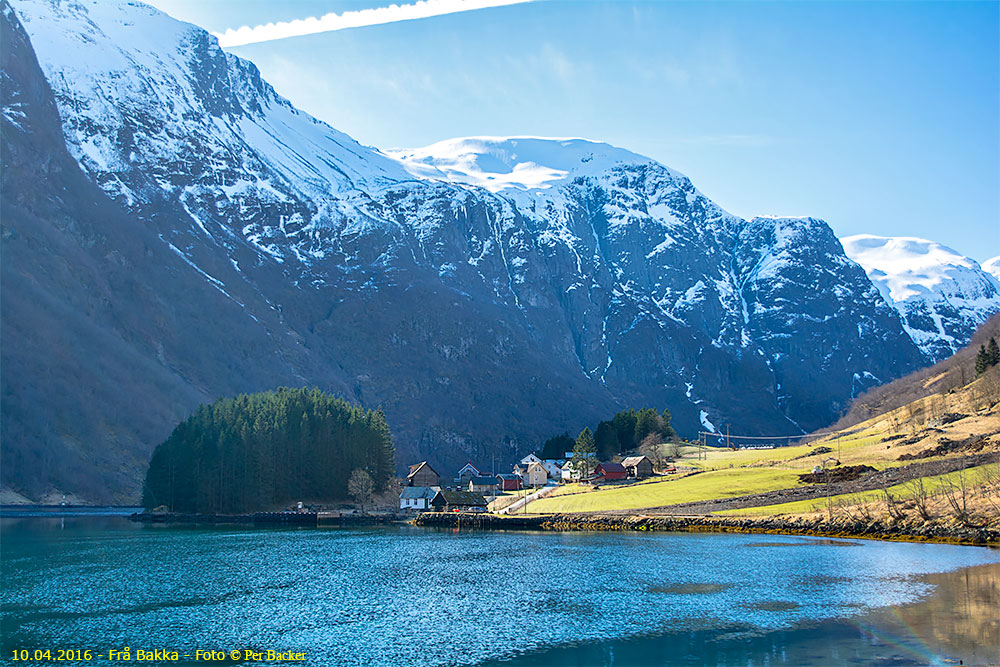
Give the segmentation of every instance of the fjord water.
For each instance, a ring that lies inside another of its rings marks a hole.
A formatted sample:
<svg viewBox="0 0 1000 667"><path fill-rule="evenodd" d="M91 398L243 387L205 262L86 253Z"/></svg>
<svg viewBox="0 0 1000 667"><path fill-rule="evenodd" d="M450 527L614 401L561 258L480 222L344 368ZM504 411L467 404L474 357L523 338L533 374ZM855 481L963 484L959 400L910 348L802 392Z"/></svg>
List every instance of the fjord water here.
<svg viewBox="0 0 1000 667"><path fill-rule="evenodd" d="M306 665L497 665L768 664L844 663L943 664L997 662L998 627L991 615L1000 599L1000 552L984 548L764 535L476 532L399 527L360 529L213 529L134 525L121 519L6 519L2 524L2 638L4 662L16 648L139 649L195 650L270 649L306 653ZM929 606L924 616L906 611Z"/></svg>

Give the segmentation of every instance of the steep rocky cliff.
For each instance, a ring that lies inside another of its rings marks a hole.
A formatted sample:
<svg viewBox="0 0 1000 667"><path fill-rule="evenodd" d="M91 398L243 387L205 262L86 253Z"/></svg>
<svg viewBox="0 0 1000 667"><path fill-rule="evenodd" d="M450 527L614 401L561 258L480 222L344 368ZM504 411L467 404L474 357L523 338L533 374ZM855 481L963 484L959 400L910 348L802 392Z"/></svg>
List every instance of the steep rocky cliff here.
<svg viewBox="0 0 1000 667"><path fill-rule="evenodd" d="M273 91L252 64L220 50L210 34L135 2L113 0L94 4L27 2L4 3L3 124L3 484L31 495L53 487L101 500L134 498L147 455L180 418L214 397L282 385L319 385L370 407L383 406L398 443L399 463L426 457L442 465L503 462L555 432L580 429L624 406L669 407L683 436L728 422L742 432L793 432L830 423L856 392L916 368L926 361L891 308L821 220L735 217L713 204L682 175L636 153L591 141L524 138L470 138L388 156L298 111Z"/></svg>

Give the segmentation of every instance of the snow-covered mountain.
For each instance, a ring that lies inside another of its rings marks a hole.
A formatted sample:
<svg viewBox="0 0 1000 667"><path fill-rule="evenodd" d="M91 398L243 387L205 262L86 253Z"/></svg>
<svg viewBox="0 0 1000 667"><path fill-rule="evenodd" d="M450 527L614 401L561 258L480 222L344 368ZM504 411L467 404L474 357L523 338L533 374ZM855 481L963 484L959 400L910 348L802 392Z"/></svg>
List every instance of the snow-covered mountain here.
<svg viewBox="0 0 1000 667"><path fill-rule="evenodd" d="M669 407L682 435L730 422L734 432L788 433L827 425L856 393L925 363L898 316L824 223L813 218L736 218L713 203L683 175L637 153L582 139L468 138L388 154L366 146L299 111L272 90L252 64L222 51L211 34L133 1L70 2L18 0L3 6L3 290L3 481L31 495L53 486L95 497L134 494L148 453L201 400L283 384L317 385L386 411L402 463L426 457L443 465L508 458L561 430L577 431L627 405Z"/></svg>
<svg viewBox="0 0 1000 667"><path fill-rule="evenodd" d="M983 270L990 274L998 280L1000 280L1000 256L997 256L985 261L981 266Z"/></svg>
<svg viewBox="0 0 1000 667"><path fill-rule="evenodd" d="M965 345L977 327L994 313L1000 311L1000 281L975 261L937 243L915 237L885 237L869 235L857 235L841 239L847 255L862 266L880 291L884 299L900 312L907 332L918 346L934 361L946 358Z"/></svg>

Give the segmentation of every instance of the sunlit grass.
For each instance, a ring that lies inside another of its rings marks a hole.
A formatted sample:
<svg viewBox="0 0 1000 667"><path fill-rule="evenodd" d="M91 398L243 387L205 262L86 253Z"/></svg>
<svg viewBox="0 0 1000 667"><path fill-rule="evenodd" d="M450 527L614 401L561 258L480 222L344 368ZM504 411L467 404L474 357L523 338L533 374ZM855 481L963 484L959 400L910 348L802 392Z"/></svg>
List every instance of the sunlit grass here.
<svg viewBox="0 0 1000 667"><path fill-rule="evenodd" d="M741 469L735 468L696 474L684 477L659 479L622 487L607 487L597 491L562 495L544 498L529 504L528 511L534 513L588 512L643 508L759 493L794 486L798 483L797 475L800 471L771 468Z"/></svg>

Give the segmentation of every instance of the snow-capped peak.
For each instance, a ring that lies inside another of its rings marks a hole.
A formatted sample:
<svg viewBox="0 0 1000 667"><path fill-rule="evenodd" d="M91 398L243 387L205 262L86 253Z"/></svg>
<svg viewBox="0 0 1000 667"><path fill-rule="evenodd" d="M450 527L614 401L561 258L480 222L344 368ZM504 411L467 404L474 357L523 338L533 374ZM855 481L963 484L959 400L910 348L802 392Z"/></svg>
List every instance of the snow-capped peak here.
<svg viewBox="0 0 1000 667"><path fill-rule="evenodd" d="M990 274L999 280L1000 280L1000 256L997 256L985 261L982 265L982 269Z"/></svg>
<svg viewBox="0 0 1000 667"><path fill-rule="evenodd" d="M597 176L619 165L652 163L650 158L604 143L578 138L506 137L482 136L450 139L417 149L401 149L387 152L402 163L411 174L423 178L433 178L464 184L480 186L495 192L511 189L528 190L549 188L560 185L580 176Z"/></svg>
<svg viewBox="0 0 1000 667"><path fill-rule="evenodd" d="M900 302L915 296L922 296L940 292L942 286L970 277L976 287L982 283L983 270L976 261L936 242L914 237L889 237L861 234L841 239L846 254L863 267L876 283L887 290L891 301Z"/></svg>
<svg viewBox="0 0 1000 667"><path fill-rule="evenodd" d="M1000 280L986 271L974 260L938 243L916 237L886 237L864 234L841 238L846 255L863 267L888 303L894 305L901 314L908 332L917 344L934 358L943 358L962 345L974 328L1000 309Z"/></svg>

